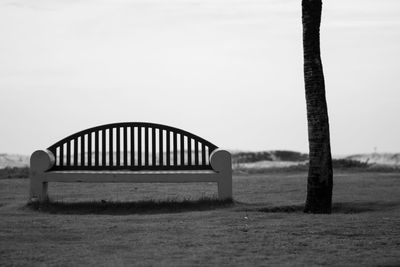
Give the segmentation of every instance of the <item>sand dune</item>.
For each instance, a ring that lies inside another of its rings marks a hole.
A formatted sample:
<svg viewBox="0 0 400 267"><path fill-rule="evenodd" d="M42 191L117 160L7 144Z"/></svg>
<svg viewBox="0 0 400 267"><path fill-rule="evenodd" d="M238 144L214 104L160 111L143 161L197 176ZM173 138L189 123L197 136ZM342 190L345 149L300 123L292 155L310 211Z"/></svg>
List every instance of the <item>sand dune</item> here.
<svg viewBox="0 0 400 267"><path fill-rule="evenodd" d="M9 154L3 153L1 154L0 155L0 168L11 167L24 167L29 166L29 156L16 154Z"/></svg>
<svg viewBox="0 0 400 267"><path fill-rule="evenodd" d="M352 155L345 158L347 159L356 160L362 162L367 162L370 164L386 165L393 166L400 166L400 153L371 153L369 154L360 154Z"/></svg>

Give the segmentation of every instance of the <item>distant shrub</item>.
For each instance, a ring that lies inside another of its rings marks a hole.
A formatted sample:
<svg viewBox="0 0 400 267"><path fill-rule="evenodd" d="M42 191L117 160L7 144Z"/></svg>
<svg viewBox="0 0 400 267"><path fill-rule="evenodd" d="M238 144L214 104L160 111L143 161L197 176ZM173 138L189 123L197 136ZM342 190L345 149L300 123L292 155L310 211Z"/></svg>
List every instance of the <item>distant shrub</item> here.
<svg viewBox="0 0 400 267"><path fill-rule="evenodd" d="M279 150L275 151L271 151L271 152L275 157L277 160L284 161L304 161L308 159L308 154L304 154L299 152L282 150Z"/></svg>
<svg viewBox="0 0 400 267"><path fill-rule="evenodd" d="M28 178L29 176L29 167L7 167L3 169L0 169L0 179L5 179L24 178Z"/></svg>
<svg viewBox="0 0 400 267"><path fill-rule="evenodd" d="M279 150L274 151L270 151L252 152L240 152L232 154L232 160L233 164L248 163L256 162L261 161L290 161L297 162L306 161L308 158L308 154L304 154L299 152L291 151Z"/></svg>
<svg viewBox="0 0 400 267"><path fill-rule="evenodd" d="M253 168L243 168L239 166L233 168L233 172L236 174L253 174L274 173L281 173L300 172L304 172L308 171L308 164L297 164L299 165L294 165L282 167L273 167Z"/></svg>
<svg viewBox="0 0 400 267"><path fill-rule="evenodd" d="M333 168L336 169L340 169L359 168L366 168L370 167L370 164L367 162L369 161L363 162L357 160L347 159L333 159L332 162Z"/></svg>
<svg viewBox="0 0 400 267"><path fill-rule="evenodd" d="M241 163L248 163L262 161L271 161L274 159L273 158L270 152L264 151L262 152L244 152L234 153L232 156L232 161L234 164Z"/></svg>

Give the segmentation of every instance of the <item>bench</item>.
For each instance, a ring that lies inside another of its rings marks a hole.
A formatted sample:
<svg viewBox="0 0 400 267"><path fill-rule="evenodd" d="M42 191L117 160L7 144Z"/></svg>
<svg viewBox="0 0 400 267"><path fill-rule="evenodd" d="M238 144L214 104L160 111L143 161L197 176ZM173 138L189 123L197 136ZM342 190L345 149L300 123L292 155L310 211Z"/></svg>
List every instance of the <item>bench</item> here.
<svg viewBox="0 0 400 267"><path fill-rule="evenodd" d="M48 197L48 182L75 182L100 183L104 182L141 183L171 183L194 182L216 182L218 186L218 199L232 199L232 177L231 156L229 152L218 149L218 147L204 139L186 131L165 125L140 122L128 122L103 125L84 130L66 137L45 150L34 151L30 159L30 200L46 201Z"/></svg>

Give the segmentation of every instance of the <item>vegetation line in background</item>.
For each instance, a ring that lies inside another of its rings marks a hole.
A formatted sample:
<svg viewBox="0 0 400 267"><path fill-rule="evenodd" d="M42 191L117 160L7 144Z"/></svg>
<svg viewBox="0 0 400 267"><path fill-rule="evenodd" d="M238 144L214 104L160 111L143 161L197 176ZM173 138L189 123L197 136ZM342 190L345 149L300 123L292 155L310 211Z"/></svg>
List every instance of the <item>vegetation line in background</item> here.
<svg viewBox="0 0 400 267"><path fill-rule="evenodd" d="M29 167L7 167L3 169L0 169L0 179L4 179L23 178L28 178L29 176Z"/></svg>
<svg viewBox="0 0 400 267"><path fill-rule="evenodd" d="M298 162L298 164L287 166L274 166L270 167L256 166L247 166L247 163L251 163L265 161L263 156L267 153L256 152L251 155L252 151L245 154L250 156L247 158L241 158L237 161L233 161L233 168L234 174L259 174L266 173L303 172L308 170L309 165L303 161L293 160L293 162ZM334 170L340 171L351 171L374 172L399 172L400 170L399 165L383 165L370 163L367 161L361 161L349 159L333 159L332 162ZM0 179L25 179L29 177L29 167L7 167L0 170ZM233 159L236 157L233 154Z"/></svg>

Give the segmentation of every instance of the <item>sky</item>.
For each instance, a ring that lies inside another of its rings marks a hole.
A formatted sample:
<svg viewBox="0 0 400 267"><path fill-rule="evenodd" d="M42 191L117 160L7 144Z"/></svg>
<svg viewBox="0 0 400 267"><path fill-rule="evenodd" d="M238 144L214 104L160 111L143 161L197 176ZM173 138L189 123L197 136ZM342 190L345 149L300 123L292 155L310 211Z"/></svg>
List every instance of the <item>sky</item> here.
<svg viewBox="0 0 400 267"><path fill-rule="evenodd" d="M239 150L274 150L281 149L308 152L307 125L303 73L301 6L300 0L89 0L70 1L62 0L0 0L0 153L30 154L37 149L44 149L61 139L80 130L108 123L130 121L144 121L165 124L186 130L202 137L223 148ZM336 0L324 1L321 28L321 50L324 69L330 122L332 154L337 155L377 152L400 152L400 79L400 0Z"/></svg>

